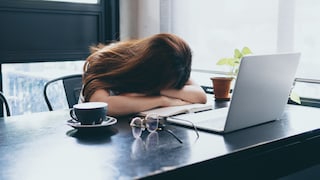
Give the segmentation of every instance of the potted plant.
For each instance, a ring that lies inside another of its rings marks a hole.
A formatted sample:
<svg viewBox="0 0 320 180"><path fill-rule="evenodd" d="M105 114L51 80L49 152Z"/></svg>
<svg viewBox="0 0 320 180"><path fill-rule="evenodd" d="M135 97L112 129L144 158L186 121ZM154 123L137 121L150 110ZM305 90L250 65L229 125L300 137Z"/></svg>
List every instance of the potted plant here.
<svg viewBox="0 0 320 180"><path fill-rule="evenodd" d="M230 92L232 80L236 78L239 68L240 62L243 56L252 53L250 49L247 47L243 47L241 51L239 49L235 49L233 57L226 58L222 58L215 64L220 65L226 65L230 67L230 71L228 73L226 77L213 77L211 78L213 85L214 93L216 102L217 101L223 101L230 100Z"/></svg>
<svg viewBox="0 0 320 180"><path fill-rule="evenodd" d="M243 47L241 51L239 49L235 49L233 57L227 58L222 58L215 64L220 65L225 65L230 66L230 70L227 77L212 77L211 79L213 83L213 87L215 96L215 100L219 101L220 100L230 100L230 93L231 83L233 79L235 79L238 73L239 69L240 62L243 56L250 54L252 54L252 51L247 47ZM298 94L291 90L289 97L290 100L298 104L301 104L300 98Z"/></svg>

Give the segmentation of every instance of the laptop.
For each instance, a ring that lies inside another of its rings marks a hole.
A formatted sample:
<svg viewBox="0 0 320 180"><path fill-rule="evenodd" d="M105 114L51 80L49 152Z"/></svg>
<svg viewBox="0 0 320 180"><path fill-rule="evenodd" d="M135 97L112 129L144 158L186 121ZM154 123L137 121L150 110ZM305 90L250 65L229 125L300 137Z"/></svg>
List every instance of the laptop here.
<svg viewBox="0 0 320 180"><path fill-rule="evenodd" d="M195 113L177 115L177 116L168 117L167 121L172 123L179 124L186 126L192 126L191 121L198 129L220 133L226 133L280 119L283 113L289 97L291 89L293 86L294 80L300 57L300 53L280 53L278 54L252 55L242 57L240 65L238 75L236 79L229 107L211 110Z"/></svg>

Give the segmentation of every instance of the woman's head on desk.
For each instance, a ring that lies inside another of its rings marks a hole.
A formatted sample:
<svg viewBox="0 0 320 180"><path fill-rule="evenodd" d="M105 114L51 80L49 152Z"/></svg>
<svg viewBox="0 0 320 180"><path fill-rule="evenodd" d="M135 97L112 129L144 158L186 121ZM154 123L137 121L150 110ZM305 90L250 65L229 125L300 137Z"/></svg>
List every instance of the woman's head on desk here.
<svg viewBox="0 0 320 180"><path fill-rule="evenodd" d="M172 34L158 34L142 39L116 42L109 45L99 45L95 47L91 47L92 54L86 60L84 67L83 83L85 87L83 91L84 97L90 97L93 92L97 89L107 89L117 93L128 93L155 94L159 94L162 89L181 89L189 79L190 75L192 56L191 49L185 41L177 36Z"/></svg>

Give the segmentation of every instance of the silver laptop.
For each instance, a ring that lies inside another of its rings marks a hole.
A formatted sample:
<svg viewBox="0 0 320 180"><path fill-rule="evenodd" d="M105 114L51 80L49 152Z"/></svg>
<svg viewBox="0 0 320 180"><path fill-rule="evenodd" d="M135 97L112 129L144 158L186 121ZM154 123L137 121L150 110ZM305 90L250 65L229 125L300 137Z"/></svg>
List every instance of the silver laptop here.
<svg viewBox="0 0 320 180"><path fill-rule="evenodd" d="M243 57L239 68L239 72L236 80L229 107L189 114L185 114L174 116L167 118L167 121L187 126L191 126L191 122L199 129L221 133L225 133L272 121L280 119L284 111L285 106L287 103L294 80L300 57L300 53L283 53L281 54L257 55L251 55Z"/></svg>

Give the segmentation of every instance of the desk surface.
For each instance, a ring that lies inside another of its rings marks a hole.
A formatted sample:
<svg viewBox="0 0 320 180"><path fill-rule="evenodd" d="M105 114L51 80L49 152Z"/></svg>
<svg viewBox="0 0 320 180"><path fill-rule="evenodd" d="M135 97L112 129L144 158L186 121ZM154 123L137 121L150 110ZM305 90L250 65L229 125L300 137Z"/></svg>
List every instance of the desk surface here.
<svg viewBox="0 0 320 180"><path fill-rule="evenodd" d="M278 147L280 142L284 145L307 139L314 135L319 134L320 121L319 119L320 109L300 106L288 105L285 119L242 130L225 135L221 135L200 131L200 136L197 140L194 130L169 124L167 128L174 132L184 142L181 144L169 134L163 131L153 134L144 131L142 139L134 139L129 124L129 118L119 119L119 122L112 127L98 132L79 132L66 124L69 117L69 111L56 111L0 118L0 179L6 180L19 179L128 179L155 177L160 174L168 174L177 172L186 173L193 167L197 167L208 162L219 162L222 158L233 157L242 152L251 152L262 151L264 147L268 149Z"/></svg>

